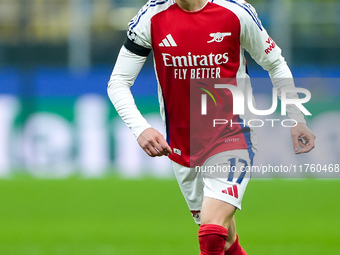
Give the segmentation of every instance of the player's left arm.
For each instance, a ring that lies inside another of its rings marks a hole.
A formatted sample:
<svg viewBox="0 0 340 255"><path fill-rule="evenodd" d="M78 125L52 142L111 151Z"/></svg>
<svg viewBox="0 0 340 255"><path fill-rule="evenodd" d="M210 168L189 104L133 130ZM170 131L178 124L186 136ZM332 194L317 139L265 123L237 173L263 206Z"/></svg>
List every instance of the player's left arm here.
<svg viewBox="0 0 340 255"><path fill-rule="evenodd" d="M252 6L248 4L249 12L245 12L241 17L241 33L240 38L241 46L247 50L255 61L265 69L269 74L274 87L278 88L278 95L281 99L281 89L286 88L295 88L293 77L291 72L285 60L281 54L281 50L271 37L270 37L258 18L255 10ZM315 139L316 137L307 126L304 116L300 109L291 103L290 105L287 105L287 112L289 117L297 122L296 126L291 128L291 135L293 143L294 152L297 154L306 153L312 150L315 145ZM297 93L287 93L287 98L292 99L298 99Z"/></svg>

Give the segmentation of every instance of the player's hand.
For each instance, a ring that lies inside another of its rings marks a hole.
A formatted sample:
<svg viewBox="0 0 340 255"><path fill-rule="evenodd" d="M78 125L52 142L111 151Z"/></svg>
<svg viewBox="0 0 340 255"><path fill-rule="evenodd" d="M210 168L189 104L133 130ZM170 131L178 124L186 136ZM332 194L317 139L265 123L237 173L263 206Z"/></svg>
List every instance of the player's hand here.
<svg viewBox="0 0 340 255"><path fill-rule="evenodd" d="M162 134L161 134L156 130L152 128L148 128L141 133L137 139L138 142L141 147L149 156L154 157L159 156L163 156L163 155L167 156L172 153L172 152L171 148L164 138Z"/></svg>
<svg viewBox="0 0 340 255"><path fill-rule="evenodd" d="M316 137L312 132L305 124L299 123L296 126L291 128L291 135L293 143L295 154L307 153L308 152L312 150L315 146L315 141Z"/></svg>

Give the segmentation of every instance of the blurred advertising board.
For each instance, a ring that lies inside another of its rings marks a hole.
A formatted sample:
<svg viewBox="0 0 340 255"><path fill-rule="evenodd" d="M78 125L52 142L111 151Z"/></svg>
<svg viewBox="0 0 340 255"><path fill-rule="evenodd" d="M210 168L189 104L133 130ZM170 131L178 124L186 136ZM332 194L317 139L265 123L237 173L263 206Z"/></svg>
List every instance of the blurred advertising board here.
<svg viewBox="0 0 340 255"><path fill-rule="evenodd" d="M71 73L65 68L22 70L7 68L0 71L0 178L15 177L22 174L40 178L65 178L75 176L81 176L87 178L99 178L111 175L133 178L148 176L163 178L173 177L170 161L166 158L149 158L139 147L134 136L117 115L107 96L106 87L111 71L108 67L99 67L85 73ZM340 163L340 78L296 78L296 85L309 89L313 98L305 105L313 115L307 117L308 125L317 136L316 147L310 154L294 156L289 130L281 126L274 128L267 124L258 129L259 151L256 155L254 164L266 166L288 166L298 171L282 172L263 172L259 177L271 178L276 176L283 177L339 177L339 173L321 171L322 167ZM132 89L138 106L152 126L164 133L164 129L159 114L156 80L152 69L144 68ZM253 84L255 97L259 108L267 109L271 101L271 84L262 87ZM306 165L313 167L313 171L304 172ZM272 118L282 118L278 114L274 113ZM302 68L296 72L307 73Z"/></svg>

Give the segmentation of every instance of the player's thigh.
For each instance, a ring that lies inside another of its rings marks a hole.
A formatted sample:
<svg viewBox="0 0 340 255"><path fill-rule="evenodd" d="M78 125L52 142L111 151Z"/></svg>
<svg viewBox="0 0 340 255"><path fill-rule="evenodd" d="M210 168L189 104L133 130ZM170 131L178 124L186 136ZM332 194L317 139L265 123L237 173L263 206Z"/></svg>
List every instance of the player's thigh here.
<svg viewBox="0 0 340 255"><path fill-rule="evenodd" d="M235 212L236 208L232 205L223 201L208 197L205 197L203 201L201 212L201 224L214 224L223 226L228 229L229 229L231 223Z"/></svg>
<svg viewBox="0 0 340 255"><path fill-rule="evenodd" d="M201 224L200 218L203 199L203 187L204 189L202 177L200 172L195 170L195 168L189 168L176 163L172 161L172 166L178 183L182 193L194 219L197 224Z"/></svg>

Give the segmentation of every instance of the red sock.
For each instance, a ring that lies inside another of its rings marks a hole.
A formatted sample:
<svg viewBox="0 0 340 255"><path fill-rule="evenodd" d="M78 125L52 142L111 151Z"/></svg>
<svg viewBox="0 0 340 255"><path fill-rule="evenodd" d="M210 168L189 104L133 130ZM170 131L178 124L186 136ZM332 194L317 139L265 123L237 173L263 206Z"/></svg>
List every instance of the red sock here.
<svg viewBox="0 0 340 255"><path fill-rule="evenodd" d="M224 249L226 241L228 237L228 230L225 228L219 225L209 224L205 224L200 226L198 236L199 236L199 240L200 248L201 252L200 255L224 255Z"/></svg>
<svg viewBox="0 0 340 255"><path fill-rule="evenodd" d="M224 255L247 255L247 254L241 246L240 247L239 240L239 239L237 234L236 240L225 253Z"/></svg>

